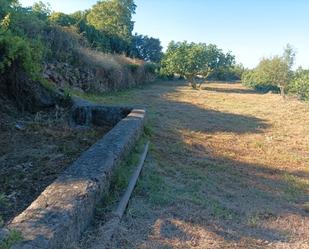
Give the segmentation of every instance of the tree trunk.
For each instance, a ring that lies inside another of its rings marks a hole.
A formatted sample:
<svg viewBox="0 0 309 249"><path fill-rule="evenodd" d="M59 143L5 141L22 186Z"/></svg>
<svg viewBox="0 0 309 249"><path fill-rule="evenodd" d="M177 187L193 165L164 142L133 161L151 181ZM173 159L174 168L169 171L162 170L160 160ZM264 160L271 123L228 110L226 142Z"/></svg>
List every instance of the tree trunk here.
<svg viewBox="0 0 309 249"><path fill-rule="evenodd" d="M280 86L279 89L280 87L280 94L283 98L284 100L286 96L285 94L285 90L284 86Z"/></svg>
<svg viewBox="0 0 309 249"><path fill-rule="evenodd" d="M197 89L197 82L196 84L194 76L186 76L186 78L190 84L193 89Z"/></svg>

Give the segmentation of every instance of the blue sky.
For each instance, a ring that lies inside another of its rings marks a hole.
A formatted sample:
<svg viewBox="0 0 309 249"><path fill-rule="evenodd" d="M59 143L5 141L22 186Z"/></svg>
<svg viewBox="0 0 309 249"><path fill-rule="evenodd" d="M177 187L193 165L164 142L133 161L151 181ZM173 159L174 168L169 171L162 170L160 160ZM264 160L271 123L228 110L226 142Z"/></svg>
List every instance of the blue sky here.
<svg viewBox="0 0 309 249"><path fill-rule="evenodd" d="M136 15L134 16L135 24L135 28L134 32L152 36L160 39L165 48L170 40L181 41L185 40L197 42L215 43L226 52L230 50L236 57L237 62L241 62L247 67L254 67L262 57L281 54L284 46L288 43L292 44L295 48L297 52L296 59L296 67L300 65L309 69L309 1L307 0L136 0L137 8ZM49 0L53 10L68 13L89 8L97 1L95 0ZM25 7L33 4L34 0L19 0Z"/></svg>

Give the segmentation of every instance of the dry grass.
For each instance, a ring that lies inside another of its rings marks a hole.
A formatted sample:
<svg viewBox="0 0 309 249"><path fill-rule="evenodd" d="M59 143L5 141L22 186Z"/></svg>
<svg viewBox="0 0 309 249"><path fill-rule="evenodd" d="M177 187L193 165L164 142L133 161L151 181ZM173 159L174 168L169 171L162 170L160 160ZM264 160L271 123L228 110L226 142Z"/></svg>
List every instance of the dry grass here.
<svg viewBox="0 0 309 249"><path fill-rule="evenodd" d="M148 71L146 65L144 61L127 57L125 55L109 54L104 53L85 48L86 47L80 47L77 51L78 56L77 57L79 61L80 66L83 66L95 72L96 79L92 82L93 86L90 86L90 91L96 89L101 89L94 84L100 84L97 82L101 82L106 88L110 90L117 90L127 88L138 85L142 85L146 82L153 80L153 73Z"/></svg>
<svg viewBox="0 0 309 249"><path fill-rule="evenodd" d="M4 102L0 101L1 104L0 109L1 118L0 123L0 227L23 210L62 172L85 150L93 144L108 131L110 127L80 130L69 128L68 123L67 110L59 109L49 112L41 112L34 115L26 114L22 115L15 110L16 117L12 113L7 116L8 110L13 110L14 108L8 106L3 112ZM18 125L18 130L15 125Z"/></svg>
<svg viewBox="0 0 309 249"><path fill-rule="evenodd" d="M245 88L239 84L218 83L214 82L205 84L204 89L199 91L193 90L181 82L167 82L154 85L139 90L122 92L113 97L96 98L97 101L109 103L133 103L145 106L148 110L148 121L152 131L151 141L152 145L143 173L117 236L108 244L108 248L275 248L309 248L309 219L308 214L309 192L309 125L309 105L292 99L284 101L276 94L260 94Z"/></svg>

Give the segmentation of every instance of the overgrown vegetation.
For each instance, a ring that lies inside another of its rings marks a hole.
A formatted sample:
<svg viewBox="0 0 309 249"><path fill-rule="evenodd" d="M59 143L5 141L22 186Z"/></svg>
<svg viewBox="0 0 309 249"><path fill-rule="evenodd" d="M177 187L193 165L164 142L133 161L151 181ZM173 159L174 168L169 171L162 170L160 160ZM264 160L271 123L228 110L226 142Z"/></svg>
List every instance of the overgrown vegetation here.
<svg viewBox="0 0 309 249"><path fill-rule="evenodd" d="M16 0L1 0L0 5L0 55L1 88L16 99L20 98L31 90L24 90L25 86L29 89L46 79L44 86L50 83L62 88L66 86L77 87L84 91L99 91L116 90L140 84L152 79L150 75L156 73L151 64L159 62L162 48L158 39L140 35L132 35L133 25L132 16L135 12L136 6L133 1L112 0L100 1L89 10L77 12L69 15L62 13L52 12L49 5L39 2L30 7L22 7ZM62 70L57 72L57 66Z"/></svg>

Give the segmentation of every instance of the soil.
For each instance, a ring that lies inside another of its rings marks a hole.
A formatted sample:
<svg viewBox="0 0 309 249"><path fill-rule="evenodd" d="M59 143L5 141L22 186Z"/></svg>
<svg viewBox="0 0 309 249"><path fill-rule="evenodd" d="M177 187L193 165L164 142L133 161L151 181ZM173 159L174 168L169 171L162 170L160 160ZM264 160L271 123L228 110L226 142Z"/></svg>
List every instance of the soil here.
<svg viewBox="0 0 309 249"><path fill-rule="evenodd" d="M292 98L284 100L277 94L260 94L237 84L218 82L206 82L201 90L194 90L181 81L175 82L162 82L140 89L125 91L114 96L96 97L97 101L116 104L137 104L147 108L148 117L147 130L150 134L151 147L142 174L120 226L112 240L102 244L102 248L115 248L119 249L136 248L142 249L195 248L205 249L210 248L257 249L255 248L309 249L309 105ZM74 248L91 248L92 241L96 241L96 228L87 232L80 245Z"/></svg>
<svg viewBox="0 0 309 249"><path fill-rule="evenodd" d="M8 222L27 207L40 193L84 151L111 129L111 127L94 127L90 129L74 129L68 126L68 110L59 108L46 112L39 112L35 114L21 113L8 101L4 99L0 99L0 200L0 225Z"/></svg>

